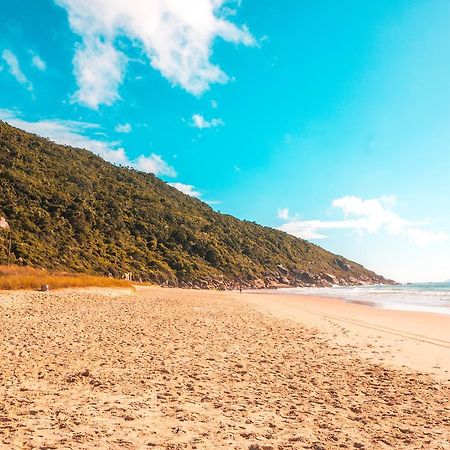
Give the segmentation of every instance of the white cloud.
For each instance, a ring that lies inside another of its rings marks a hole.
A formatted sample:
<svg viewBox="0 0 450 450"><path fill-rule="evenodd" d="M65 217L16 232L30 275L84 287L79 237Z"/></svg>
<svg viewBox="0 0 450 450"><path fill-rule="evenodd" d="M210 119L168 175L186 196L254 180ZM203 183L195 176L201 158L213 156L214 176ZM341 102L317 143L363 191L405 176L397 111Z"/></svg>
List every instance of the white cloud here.
<svg viewBox="0 0 450 450"><path fill-rule="evenodd" d="M212 128L219 126L223 126L224 122L220 119L216 118L214 118L208 121L202 115L198 114L193 114L192 119L191 126L199 129Z"/></svg>
<svg viewBox="0 0 450 450"><path fill-rule="evenodd" d="M37 69L41 71L45 71L47 67L45 61L38 55L34 54L32 58L32 63Z"/></svg>
<svg viewBox="0 0 450 450"><path fill-rule="evenodd" d="M8 66L10 72L18 82L24 86L27 90L32 91L33 89L32 83L30 82L22 71L18 60L15 54L6 48L2 53L2 57Z"/></svg>
<svg viewBox="0 0 450 450"><path fill-rule="evenodd" d="M365 200L354 196L346 196L341 198L337 199L332 202L333 207L341 209L347 217L353 216L359 218L355 228L364 229L372 233L377 231L384 226L392 234L397 234L409 224L390 209L395 205L395 197L391 196L386 196L374 199Z"/></svg>
<svg viewBox="0 0 450 450"><path fill-rule="evenodd" d="M295 236L307 239L320 239L328 237L320 231L336 229L353 229L360 233L366 232L373 233L384 231L391 235L406 237L415 244L421 246L442 242L448 239L448 234L441 231L428 230L417 223L402 218L393 211L396 199L392 196L386 196L378 198L365 200L354 196L346 196L332 201L333 207L339 209L344 213L345 219L334 221L311 220L307 221L296 218L290 218L287 210L279 210L278 217L287 221L279 229Z"/></svg>
<svg viewBox="0 0 450 450"><path fill-rule="evenodd" d="M117 39L126 38L120 42L123 49L125 42L138 47L146 54L152 67L158 71L173 84L180 86L190 93L198 95L206 91L211 83L224 83L228 81L227 75L216 65L210 62L214 40L219 37L229 42L247 45L254 45L255 41L245 26L239 27L228 21L223 11L225 0L55 0L56 3L67 10L71 29L82 37L82 44L78 47L74 58L75 72L79 88L75 97L77 101L95 109L101 104L110 104L118 98L118 88L124 78L126 58L123 52L116 49Z"/></svg>
<svg viewBox="0 0 450 450"><path fill-rule="evenodd" d="M159 175L166 175L170 177L175 177L176 173L175 169L162 159L163 158L159 155L153 153L148 157L142 155L137 158L132 165L137 169L146 172L153 173Z"/></svg>
<svg viewBox="0 0 450 450"><path fill-rule="evenodd" d="M193 185L186 184L179 182L174 182L170 183L167 183L171 186L182 192L187 195L188 195L192 197L199 198L201 197L201 192L196 189Z"/></svg>
<svg viewBox="0 0 450 450"><path fill-rule="evenodd" d="M130 124L128 123L124 123L126 124L117 124L115 128L115 131L119 133L130 133L132 130L132 128Z"/></svg>
<svg viewBox="0 0 450 450"><path fill-rule="evenodd" d="M306 221L298 219L288 219L288 222L279 227L279 229L295 236L305 239L322 239L328 237L318 231L320 230L331 229L357 228L358 224L356 221L328 221L314 220Z"/></svg>
<svg viewBox="0 0 450 450"><path fill-rule="evenodd" d="M205 203L209 205L216 205L221 203L221 201L217 200L209 200L201 199L201 198L203 194L199 189L192 185L186 184L179 182L172 182L167 184L169 185L189 196L200 199Z"/></svg>
<svg viewBox="0 0 450 450"><path fill-rule="evenodd" d="M166 175L171 177L176 176L175 170L161 158L162 157L153 153L148 156L141 155L137 158L133 160L129 159L124 148L120 147L120 142L114 141L107 141L90 137L86 135L86 131L96 129L101 132L99 125L91 123L56 119L31 122L22 119L18 113L14 111L0 109L0 119L5 121L16 127L24 130L50 139L58 143L68 145L79 148L84 148L89 150L106 160L115 164L120 164L124 166L130 166L142 171L153 173L156 175Z"/></svg>
<svg viewBox="0 0 450 450"><path fill-rule="evenodd" d="M112 43L103 41L96 38L85 38L84 47L77 48L74 59L74 69L79 88L77 92L73 95L73 100L85 105L93 109L97 109L100 104L110 105L119 99L118 88L122 80L124 71L126 66L126 58L124 54L116 50Z"/></svg>
<svg viewBox="0 0 450 450"><path fill-rule="evenodd" d="M284 220L288 220L289 216L289 209L287 208L281 208L283 209L279 209L277 213L277 217Z"/></svg>

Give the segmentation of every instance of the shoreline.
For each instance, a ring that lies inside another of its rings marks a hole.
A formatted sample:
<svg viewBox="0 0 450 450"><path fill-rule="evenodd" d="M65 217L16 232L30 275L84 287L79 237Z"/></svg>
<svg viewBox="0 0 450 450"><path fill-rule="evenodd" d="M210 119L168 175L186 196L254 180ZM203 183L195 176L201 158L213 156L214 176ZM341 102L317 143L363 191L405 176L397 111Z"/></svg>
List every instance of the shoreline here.
<svg viewBox="0 0 450 450"><path fill-rule="evenodd" d="M299 291L298 288L283 288L272 290L247 290L248 293L274 293L282 295L311 297L322 298L332 298L341 300L346 303L360 304L379 309L384 309L392 311L417 312L443 315L450 316L450 299L448 305L444 305L428 304L419 297L414 300L400 300L395 298L395 294L390 296L380 291L376 294L373 292L366 292L358 293L356 289L361 289L377 287L394 288L389 285L368 285L366 286L334 286L330 288L323 288L317 287L303 288L305 291ZM423 292L423 298L427 296L427 292ZM348 289L352 294L343 292ZM405 294L410 293L405 290Z"/></svg>

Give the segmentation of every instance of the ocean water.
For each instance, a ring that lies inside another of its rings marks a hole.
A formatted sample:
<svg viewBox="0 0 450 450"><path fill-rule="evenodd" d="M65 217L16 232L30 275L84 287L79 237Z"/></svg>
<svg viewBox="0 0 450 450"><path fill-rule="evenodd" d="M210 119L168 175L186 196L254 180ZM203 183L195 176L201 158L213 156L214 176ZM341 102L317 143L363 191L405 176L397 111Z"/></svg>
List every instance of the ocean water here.
<svg viewBox="0 0 450 450"><path fill-rule="evenodd" d="M394 286L377 285L371 286L339 286L327 288L289 288L276 290L277 292L289 294L305 295L340 298L347 302L360 303L375 307L394 310L414 311L427 312L450 315L450 282L443 282L441 283L411 283Z"/></svg>

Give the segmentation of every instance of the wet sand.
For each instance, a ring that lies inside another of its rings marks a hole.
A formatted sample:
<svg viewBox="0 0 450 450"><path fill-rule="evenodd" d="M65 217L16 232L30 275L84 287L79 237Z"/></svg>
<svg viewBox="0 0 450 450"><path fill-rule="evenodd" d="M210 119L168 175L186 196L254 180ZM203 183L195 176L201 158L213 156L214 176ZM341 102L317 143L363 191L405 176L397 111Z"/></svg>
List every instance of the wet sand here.
<svg viewBox="0 0 450 450"><path fill-rule="evenodd" d="M367 303L346 302L340 299L312 297L303 295L279 294L275 292L268 295L259 293L244 296L242 300L252 305L262 312L278 318L291 320L309 327L314 327L318 329L333 342L349 348L351 352L370 359L375 362L398 368L412 369L430 374L439 380L450 381L450 315L382 309L371 306Z"/></svg>
<svg viewBox="0 0 450 450"><path fill-rule="evenodd" d="M354 312L355 318L344 306L378 312L366 306L337 304L325 310L321 299L311 299L300 308L285 296L153 288L140 288L135 292L124 290L66 290L47 293L15 292L0 295L0 449L143 449L147 448L248 449L421 448L450 449L450 383L445 380L445 369L429 374L403 363L393 363L387 355L404 355L400 340L406 336L386 337L389 333L345 323L342 319L368 321L369 312ZM365 344L373 332L379 336L369 352ZM392 324L395 330L400 320L398 315ZM438 340L442 336L434 334L426 337Z"/></svg>

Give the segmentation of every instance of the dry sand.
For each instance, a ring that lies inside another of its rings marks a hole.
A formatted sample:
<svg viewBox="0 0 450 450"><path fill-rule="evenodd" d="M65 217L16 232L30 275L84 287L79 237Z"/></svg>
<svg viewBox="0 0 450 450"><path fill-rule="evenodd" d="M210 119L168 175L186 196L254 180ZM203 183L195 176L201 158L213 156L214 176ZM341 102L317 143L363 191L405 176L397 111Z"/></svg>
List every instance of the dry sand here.
<svg viewBox="0 0 450 450"><path fill-rule="evenodd" d="M450 383L446 380L444 362L434 374L420 373L417 369L428 372L428 357L419 368L408 364L408 346L400 341L414 340L402 327L401 336L388 334L399 330L398 323L412 318L398 315L390 328L385 319L377 319L375 326L368 318L381 312L367 307L358 311L357 306L306 298L301 306L285 296L275 296L153 288L139 288L135 293L125 290L68 290L46 293L18 292L0 294L0 449L143 449L147 448L326 449L342 448L393 449L407 448L450 449ZM418 316L423 325L417 334L423 339L449 341L445 321ZM422 341L420 351L438 352L444 360L450 349ZM427 318L434 323L426 336ZM395 363L389 355L397 355L401 363Z"/></svg>

